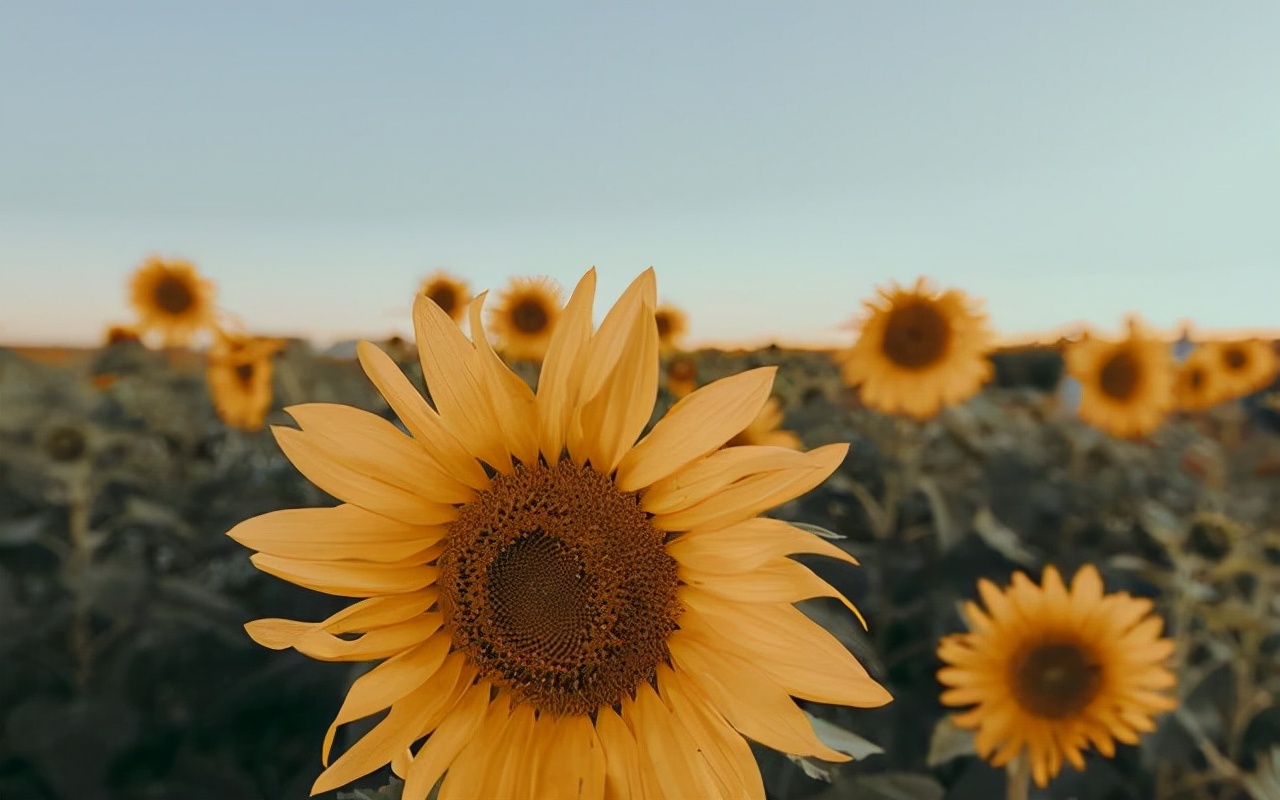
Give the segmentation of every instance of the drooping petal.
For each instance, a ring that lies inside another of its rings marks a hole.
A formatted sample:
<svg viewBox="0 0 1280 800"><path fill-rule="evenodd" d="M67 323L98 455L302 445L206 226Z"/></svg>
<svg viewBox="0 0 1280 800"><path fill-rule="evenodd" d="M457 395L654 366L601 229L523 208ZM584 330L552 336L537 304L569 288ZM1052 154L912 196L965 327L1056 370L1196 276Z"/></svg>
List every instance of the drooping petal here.
<svg viewBox="0 0 1280 800"><path fill-rule="evenodd" d="M415 298L413 317L425 383L443 422L458 438L472 455L500 471L510 471L510 453L506 445L496 413L488 396L485 381L474 370L474 346L462 333L458 325L433 302L420 295Z"/></svg>
<svg viewBox="0 0 1280 800"><path fill-rule="evenodd" d="M373 343L363 341L357 344L357 355L366 374L413 436L415 441L446 470L464 484L478 491L488 490L490 480L479 463L407 379L393 360Z"/></svg>
<svg viewBox="0 0 1280 800"><path fill-rule="evenodd" d="M683 582L720 597L740 603L792 603L816 597L830 597L838 600L856 616L865 628L866 624L860 612L849 600L803 565L788 558L780 558L766 562L749 574L718 574L701 572L693 565L681 563L677 571Z"/></svg>
<svg viewBox="0 0 1280 800"><path fill-rule="evenodd" d="M419 494L388 482L381 475L376 465L342 460L330 451L321 440L300 430L272 425L272 431L281 449L298 470L316 486L340 500L412 525L430 526L448 522L457 518L457 511L453 506L430 501Z"/></svg>
<svg viewBox="0 0 1280 800"><path fill-rule="evenodd" d="M777 367L761 367L721 379L694 391L677 402L662 419L656 422L651 432L624 456L618 465L616 483L621 491L637 491L664 479L722 446L751 423L769 397Z"/></svg>
<svg viewBox="0 0 1280 800"><path fill-rule="evenodd" d="M439 575L438 567L419 563L405 564L401 562L383 563L350 560L346 561L311 561L257 553L249 558L258 569L304 587L334 595L352 597L372 597L384 594L400 594L418 591L433 584Z"/></svg>
<svg viewBox="0 0 1280 800"><path fill-rule="evenodd" d="M642 506L648 513L664 515L686 510L705 500L712 498L739 481L772 473L810 469L813 461L797 450L766 446L751 445L731 447L716 451L650 486L642 495Z"/></svg>
<svg viewBox="0 0 1280 800"><path fill-rule="evenodd" d="M245 627L250 636L263 645L288 641L290 646L307 656L321 661L366 661L388 658L427 640L441 628L441 616L434 612L419 615L408 620L377 628L352 639L340 638L313 624L280 619L263 619L247 623Z"/></svg>
<svg viewBox="0 0 1280 800"><path fill-rule="evenodd" d="M353 559L386 563L400 561L440 541L447 533L447 527L410 525L348 504L333 507L285 509L266 513L241 522L227 533L229 537L254 550L278 557L318 561Z"/></svg>
<svg viewBox="0 0 1280 800"><path fill-rule="evenodd" d="M857 566L858 562L854 557L830 542L781 520L761 517L748 520L728 528L713 530L700 530L682 534L667 546L667 553L678 561L695 566L699 571L721 573L749 572L776 558L801 553L824 555Z"/></svg>

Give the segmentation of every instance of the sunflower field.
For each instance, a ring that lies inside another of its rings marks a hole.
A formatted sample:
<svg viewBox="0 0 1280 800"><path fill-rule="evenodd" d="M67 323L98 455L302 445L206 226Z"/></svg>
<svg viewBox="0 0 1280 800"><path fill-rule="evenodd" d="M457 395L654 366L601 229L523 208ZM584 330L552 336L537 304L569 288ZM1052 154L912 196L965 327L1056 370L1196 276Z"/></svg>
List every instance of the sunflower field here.
<svg viewBox="0 0 1280 800"><path fill-rule="evenodd" d="M192 263L151 257L127 284L135 323L109 327L99 349L0 349L0 800L579 798L814 800L1280 800L1280 343L1266 339L1170 337L1131 315L1113 331L1084 330L1019 347L1001 346L977 297L924 280L886 284L856 312L857 327L844 350L692 350L684 342L693 309L662 302L655 270L645 271L595 320L596 269L568 289L545 277L515 277L491 293L443 270L424 277L413 294L413 336L319 352L305 341L258 335L236 323Z"/></svg>

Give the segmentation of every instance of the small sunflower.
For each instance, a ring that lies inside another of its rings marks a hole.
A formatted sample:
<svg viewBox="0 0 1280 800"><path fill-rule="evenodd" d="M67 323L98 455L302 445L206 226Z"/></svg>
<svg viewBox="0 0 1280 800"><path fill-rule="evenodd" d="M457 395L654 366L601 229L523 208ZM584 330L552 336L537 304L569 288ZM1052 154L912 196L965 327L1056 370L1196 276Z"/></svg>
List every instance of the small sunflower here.
<svg viewBox="0 0 1280 800"><path fill-rule="evenodd" d="M451 318L456 322L461 322L466 313L466 309L472 298L469 284L463 279L443 270L437 270L424 278L420 285L419 294L424 296L436 304Z"/></svg>
<svg viewBox="0 0 1280 800"><path fill-rule="evenodd" d="M206 378L215 410L227 426L254 432L261 428L272 401L273 354L284 344L278 340L223 333L219 333L215 346L210 350Z"/></svg>
<svg viewBox="0 0 1280 800"><path fill-rule="evenodd" d="M1217 363L1224 389L1229 398L1242 397L1267 388L1274 380L1280 365L1275 349L1270 343L1257 339L1214 342L1205 345L1212 353Z"/></svg>
<svg viewBox="0 0 1280 800"><path fill-rule="evenodd" d="M752 422L745 429L730 440L726 446L755 445L772 445L797 450L802 447L799 437L791 431L780 428L784 418L782 408L776 397L770 397Z"/></svg>
<svg viewBox="0 0 1280 800"><path fill-rule="evenodd" d="M179 260L166 260L151 256L134 272L130 284L131 303L139 317L138 330L144 334L153 330L160 332L167 346L184 346L201 330L212 327L214 320L214 288L211 282L201 277L190 262Z"/></svg>
<svg viewBox="0 0 1280 800"><path fill-rule="evenodd" d="M383 720L326 768L313 787L315 793L334 789L389 763L404 778L403 797L422 800L442 778L438 798L765 797L761 776L746 738L792 754L849 760L820 741L793 697L857 706L878 706L891 699L839 642L791 605L802 598L840 595L787 554L813 551L852 562L845 552L782 521L755 516L822 483L842 462L848 445L830 445L804 453L768 446L719 448L753 419L768 396L775 368L755 369L708 385L681 400L642 438L657 396L659 359L653 272L640 275L593 332L594 270L581 279L551 340L536 394L499 359L484 337L479 296L470 307L470 342L440 308L420 297L413 308L421 366L435 405L428 405L386 355L366 342L358 350L362 365L411 435L373 414L342 406L314 403L288 409L303 429L274 428L282 449L303 474L344 503L338 507L281 510L242 522L228 535L259 552L251 558L261 570L320 592L364 599L320 623L259 619L246 628L264 646L336 661L386 660L354 682L324 742L325 764L337 726L391 709Z"/></svg>
<svg viewBox="0 0 1280 800"><path fill-rule="evenodd" d="M1174 384L1174 393L1175 407L1182 411L1201 411L1215 406L1231 398L1223 381L1221 365L1212 347L1201 345L1193 350L1177 368Z"/></svg>
<svg viewBox="0 0 1280 800"><path fill-rule="evenodd" d="M1097 569L1086 565L1075 574L1069 593L1055 567L1045 568L1041 587L1016 572L1011 587L1003 591L984 579L978 586L986 611L969 601L963 610L971 631L943 638L937 652L944 665L938 673L944 705L975 707L954 717L958 726L975 729L978 754L1000 768L1026 751L1036 785L1043 787L1060 771L1064 759L1079 770L1085 768L1082 750L1091 744L1107 758L1115 755L1114 741L1136 745L1140 733L1154 731L1153 716L1176 708L1176 700L1164 693L1175 685L1175 676L1162 664L1174 652L1174 641L1161 637L1162 620L1151 613L1152 602L1123 593L1105 594Z"/></svg>
<svg viewBox="0 0 1280 800"><path fill-rule="evenodd" d="M866 302L867 316L861 325L859 337L853 347L840 356L846 383L860 386L861 400L869 407L885 413L906 415L918 419L928 419L945 406L957 404L972 396L992 376L992 366L987 356L992 347L992 336L986 317L964 293L955 289L936 293L922 276L909 291L895 284L879 291L879 297Z"/></svg>
<svg viewBox="0 0 1280 800"><path fill-rule="evenodd" d="M657 307L655 314L660 348L669 351L675 349L686 334L688 326L688 317L682 309L670 304L662 304Z"/></svg>
<svg viewBox="0 0 1280 800"><path fill-rule="evenodd" d="M498 298L496 307L490 310L489 322L498 340L503 355L512 360L540 361L545 356L558 320L562 312L560 287L550 278L542 277L534 278L518 277L512 279Z"/></svg>
<svg viewBox="0 0 1280 800"><path fill-rule="evenodd" d="M1148 435L1158 428L1174 404L1173 388L1175 376L1174 363L1168 344L1145 333L1136 318L1129 320L1129 337L1117 341L1090 336L1068 345L1064 356L1067 370L1080 384L1079 418L1117 437L1139 437Z"/></svg>
<svg viewBox="0 0 1280 800"><path fill-rule="evenodd" d="M665 371L666 385L669 392L676 398L682 398L697 389L697 364L694 358L685 354L679 354L671 357L667 362Z"/></svg>

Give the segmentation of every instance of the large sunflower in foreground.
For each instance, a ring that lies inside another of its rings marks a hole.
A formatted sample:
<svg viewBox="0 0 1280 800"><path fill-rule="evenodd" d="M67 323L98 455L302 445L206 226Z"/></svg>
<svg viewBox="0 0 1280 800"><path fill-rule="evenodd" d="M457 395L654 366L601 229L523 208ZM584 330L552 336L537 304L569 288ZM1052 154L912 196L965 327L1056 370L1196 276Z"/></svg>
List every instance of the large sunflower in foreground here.
<svg viewBox="0 0 1280 800"><path fill-rule="evenodd" d="M1175 368L1171 350L1167 343L1144 332L1138 320L1129 319L1129 336L1121 341L1090 337L1068 344L1064 357L1067 370L1080 384L1081 391L1078 414L1082 420L1115 436L1122 437L1139 437L1148 435L1157 429L1174 405Z"/></svg>
<svg viewBox="0 0 1280 800"><path fill-rule="evenodd" d="M325 763L337 726L389 709L388 716L332 763L312 787L318 793L347 783L389 763L405 780L403 797L421 800L443 775L439 798L765 797L761 777L744 736L787 753L848 760L820 742L794 698L875 707L891 699L838 641L791 605L802 598L840 595L787 554L811 552L853 561L826 541L759 513L821 484L841 463L848 445L830 445L805 453L772 447L719 448L753 419L769 395L774 368L755 369L708 385L678 402L640 442L656 399L659 365L652 270L637 278L593 333L594 270L580 281L551 340L536 394L501 362L484 337L478 297L469 310L473 342L435 305L419 297L413 314L423 373L435 405L430 407L380 349L361 343L360 363L412 436L376 415L338 405L310 404L288 409L303 429L275 428L280 446L301 472L343 505L273 512L241 523L228 535L258 551L252 561L265 571L317 591L364 599L322 622L263 619L246 626L256 642L328 660L387 660L354 682L325 742Z"/></svg>
<svg viewBox="0 0 1280 800"><path fill-rule="evenodd" d="M1040 587L1019 571L1005 592L983 579L978 586L986 610L968 602L963 610L971 631L943 638L937 652L944 664L937 677L947 688L940 697L945 705L975 707L954 717L958 726L977 729L975 745L980 755L999 768L1026 751L1035 783L1043 788L1067 760L1077 769L1084 769L1082 750L1091 744L1106 757L1114 756L1114 741L1136 745L1140 733L1154 730L1153 716L1176 708L1176 700L1164 693L1175 685L1175 676L1163 664L1174 651L1174 641L1161 637L1162 619L1151 614L1152 602L1123 593L1105 594L1097 569L1087 565L1077 572L1068 591L1055 567L1046 567Z"/></svg>
<svg viewBox="0 0 1280 800"><path fill-rule="evenodd" d="M460 322L464 317L472 296L469 284L464 280L444 270L436 270L421 281L419 293L436 304L456 322Z"/></svg>
<svg viewBox="0 0 1280 800"><path fill-rule="evenodd" d="M1174 384L1174 393L1175 407L1182 411L1202 411L1217 405L1232 397L1224 384L1222 371L1217 354L1211 346L1199 345L1177 367Z"/></svg>
<svg viewBox="0 0 1280 800"><path fill-rule="evenodd" d="M498 296L496 306L489 311L489 323L497 338L502 355L513 360L541 361L546 354L555 328L562 312L560 287L551 279L543 277L534 278L516 277L511 280L504 291Z"/></svg>
<svg viewBox="0 0 1280 800"><path fill-rule="evenodd" d="M986 317L962 291L952 289L936 293L922 276L910 290L895 285L879 291L879 297L866 302L867 314L854 347L840 356L846 383L859 386L863 404L878 411L926 420L943 407L961 403L979 390L992 374L992 366L987 357L993 343Z"/></svg>
<svg viewBox="0 0 1280 800"><path fill-rule="evenodd" d="M1259 339L1213 342L1205 345L1217 362L1226 394L1230 397L1241 397L1267 388L1275 379L1280 363L1274 348L1270 343Z"/></svg>
<svg viewBox="0 0 1280 800"><path fill-rule="evenodd" d="M284 345L280 340L239 335L220 332L209 354L206 370L206 380L216 413L228 426L248 431L260 430L273 398L272 388L273 366L272 356Z"/></svg>
<svg viewBox="0 0 1280 800"><path fill-rule="evenodd" d="M166 260L151 256L136 270L130 281L130 301L139 318L138 329L141 334L155 330L161 334L166 346L181 346L187 344L196 333L214 324L214 285L199 275L191 263L180 260Z"/></svg>

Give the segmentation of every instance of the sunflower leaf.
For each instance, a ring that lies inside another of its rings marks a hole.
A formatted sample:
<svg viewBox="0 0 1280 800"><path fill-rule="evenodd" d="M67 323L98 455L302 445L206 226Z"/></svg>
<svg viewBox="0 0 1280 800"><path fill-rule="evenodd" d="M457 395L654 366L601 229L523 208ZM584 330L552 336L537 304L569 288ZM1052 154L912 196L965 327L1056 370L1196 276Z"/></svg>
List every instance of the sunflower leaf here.
<svg viewBox="0 0 1280 800"><path fill-rule="evenodd" d="M946 715L936 724L932 733L926 763L931 768L935 768L956 758L976 754L974 732L961 728L955 724L953 715Z"/></svg>
<svg viewBox="0 0 1280 800"><path fill-rule="evenodd" d="M816 717L807 711L805 713L820 740L830 748L848 754L856 760L861 760L871 755L880 754L884 752L882 748L859 735L826 720Z"/></svg>
<svg viewBox="0 0 1280 800"><path fill-rule="evenodd" d="M847 537L841 534L836 533L828 529L815 525L807 523L794 521L789 521L790 525L825 539L836 540L846 539Z"/></svg>

